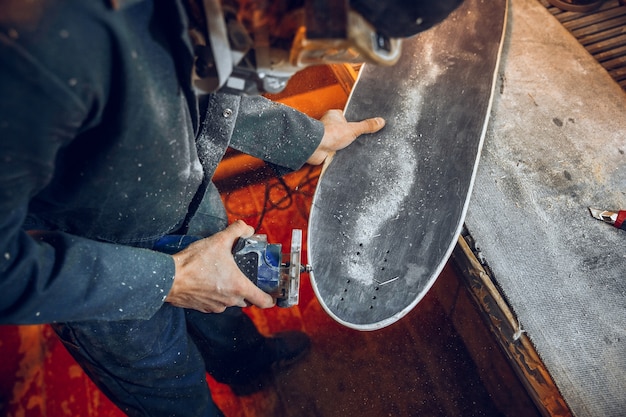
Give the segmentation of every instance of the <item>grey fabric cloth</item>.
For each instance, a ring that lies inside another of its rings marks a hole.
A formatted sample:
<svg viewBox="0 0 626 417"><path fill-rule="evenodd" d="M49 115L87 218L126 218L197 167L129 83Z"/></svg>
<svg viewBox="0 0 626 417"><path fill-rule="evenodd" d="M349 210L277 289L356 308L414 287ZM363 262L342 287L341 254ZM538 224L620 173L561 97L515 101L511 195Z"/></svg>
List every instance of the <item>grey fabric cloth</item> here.
<svg viewBox="0 0 626 417"><path fill-rule="evenodd" d="M626 117L626 95L606 72L547 11L540 3L532 0L512 0L508 32L502 59L501 73L471 202L466 220L467 227L519 321L521 328L529 337L575 416L623 416L626 408L626 233L592 218L588 206L613 209L626 208Z"/></svg>

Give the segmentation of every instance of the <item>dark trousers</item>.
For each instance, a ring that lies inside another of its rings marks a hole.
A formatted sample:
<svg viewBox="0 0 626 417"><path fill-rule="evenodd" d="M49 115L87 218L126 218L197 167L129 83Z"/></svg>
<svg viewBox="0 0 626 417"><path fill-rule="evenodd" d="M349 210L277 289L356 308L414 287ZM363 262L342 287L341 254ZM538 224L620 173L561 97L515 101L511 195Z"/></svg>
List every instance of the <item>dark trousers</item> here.
<svg viewBox="0 0 626 417"><path fill-rule="evenodd" d="M226 383L241 383L262 368L262 359L257 355L264 340L248 317L240 308L231 308L221 314L204 314L173 307L166 303L151 319L114 322L90 322L55 324L54 328L68 350L98 387L123 411L130 416L224 416L212 400L205 377L207 371L218 381Z"/></svg>

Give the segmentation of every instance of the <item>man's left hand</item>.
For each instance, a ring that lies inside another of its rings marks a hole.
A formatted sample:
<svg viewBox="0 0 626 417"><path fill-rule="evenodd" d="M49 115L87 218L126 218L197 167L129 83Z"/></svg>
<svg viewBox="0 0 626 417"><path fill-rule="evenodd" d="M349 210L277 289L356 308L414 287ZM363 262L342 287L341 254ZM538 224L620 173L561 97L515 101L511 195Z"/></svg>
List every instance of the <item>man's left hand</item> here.
<svg viewBox="0 0 626 417"><path fill-rule="evenodd" d="M346 147L350 144L358 137L363 134L373 133L378 131L384 127L385 123L384 119L378 117L366 119L358 122L348 122L343 115L342 110L329 110L320 119L324 125L324 134L321 142L317 149L306 162L312 165L320 165L331 154Z"/></svg>

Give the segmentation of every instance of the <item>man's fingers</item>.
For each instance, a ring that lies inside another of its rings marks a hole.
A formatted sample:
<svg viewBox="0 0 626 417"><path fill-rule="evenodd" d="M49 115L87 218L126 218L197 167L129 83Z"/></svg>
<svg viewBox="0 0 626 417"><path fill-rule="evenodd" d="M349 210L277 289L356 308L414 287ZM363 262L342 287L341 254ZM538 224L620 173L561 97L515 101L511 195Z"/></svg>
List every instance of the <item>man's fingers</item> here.
<svg viewBox="0 0 626 417"><path fill-rule="evenodd" d="M352 123L354 135L357 137L363 134L375 133L381 129L385 126L385 120L380 117L374 117L376 118L371 118L363 120L359 122L354 122Z"/></svg>
<svg viewBox="0 0 626 417"><path fill-rule="evenodd" d="M244 300L244 304L246 302L254 305L262 309L269 308L273 307L275 303L274 299L268 294L264 292L257 287L250 281L252 287L248 293ZM246 305L241 306L245 307Z"/></svg>
<svg viewBox="0 0 626 417"><path fill-rule="evenodd" d="M261 298L260 296L258 300L254 301L247 299L248 302L262 309L272 308L275 304L275 300L270 296L268 294L262 293L265 295Z"/></svg>
<svg viewBox="0 0 626 417"><path fill-rule="evenodd" d="M241 299L237 304L236 302L235 306L245 308L243 307L248 307L250 305L249 303L244 300L246 299Z"/></svg>
<svg viewBox="0 0 626 417"><path fill-rule="evenodd" d="M269 308L274 306L274 300L272 297L261 290L255 285L240 271L238 272L245 277L246 286L242 291L243 298L233 305L245 307L250 303L260 308ZM253 227L248 225L241 220L237 220L224 230L233 241L239 238L246 238L252 236L255 231Z"/></svg>
<svg viewBox="0 0 626 417"><path fill-rule="evenodd" d="M254 233L254 229L252 226L248 225L242 220L237 220L222 231L230 240L234 241L240 238L246 238L252 236Z"/></svg>

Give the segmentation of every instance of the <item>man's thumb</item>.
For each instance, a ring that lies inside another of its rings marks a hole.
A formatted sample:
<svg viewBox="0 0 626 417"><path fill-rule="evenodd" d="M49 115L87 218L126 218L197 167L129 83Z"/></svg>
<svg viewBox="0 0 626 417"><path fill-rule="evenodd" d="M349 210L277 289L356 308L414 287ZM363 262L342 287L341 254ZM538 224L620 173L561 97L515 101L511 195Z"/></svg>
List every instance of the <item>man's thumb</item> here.
<svg viewBox="0 0 626 417"><path fill-rule="evenodd" d="M385 120L379 116L374 118L369 118L357 123L357 127L356 132L358 136L362 134L374 133L382 129L385 125Z"/></svg>

